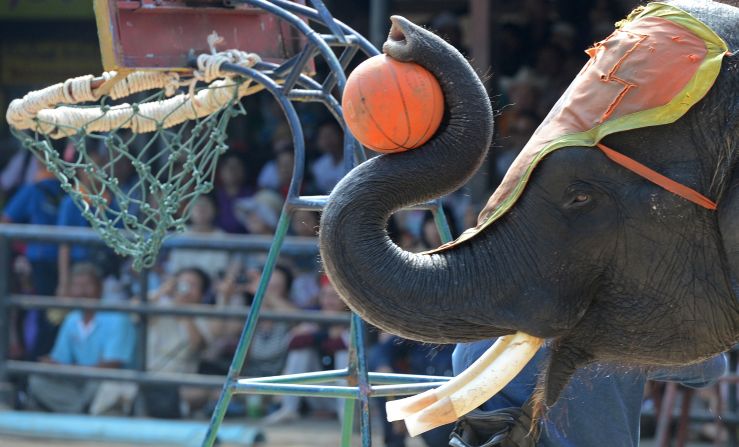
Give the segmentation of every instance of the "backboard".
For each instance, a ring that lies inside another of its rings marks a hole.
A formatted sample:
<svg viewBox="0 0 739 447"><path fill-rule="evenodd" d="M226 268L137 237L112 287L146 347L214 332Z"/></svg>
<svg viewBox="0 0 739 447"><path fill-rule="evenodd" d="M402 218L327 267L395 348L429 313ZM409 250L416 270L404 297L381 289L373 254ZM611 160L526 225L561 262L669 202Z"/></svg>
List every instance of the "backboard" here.
<svg viewBox="0 0 739 447"><path fill-rule="evenodd" d="M296 54L302 47L305 39L285 22L261 9L225 0L94 0L94 4L104 70L124 72L135 70L163 70L188 71L188 54L191 50L198 54L210 52L206 37L214 31L225 40L217 46L219 50L236 49L259 54L263 60L278 63ZM301 0L296 3L305 3Z"/></svg>

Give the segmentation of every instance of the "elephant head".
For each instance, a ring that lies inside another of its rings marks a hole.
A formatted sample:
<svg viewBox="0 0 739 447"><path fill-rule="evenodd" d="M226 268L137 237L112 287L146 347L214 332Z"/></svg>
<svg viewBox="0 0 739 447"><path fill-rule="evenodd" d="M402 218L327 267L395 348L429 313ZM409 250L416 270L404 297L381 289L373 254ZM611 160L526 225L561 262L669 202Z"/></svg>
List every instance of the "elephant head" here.
<svg viewBox="0 0 739 447"><path fill-rule="evenodd" d="M430 343L467 342L521 332L547 340L552 353L540 382L542 404L552 405L575 369L595 361L637 366L665 366L689 364L727 350L739 340L739 306L731 278L739 279L739 175L736 168L739 143L739 54L722 54L708 92L669 123L639 123L594 139L716 202L717 210L709 210L675 194L616 163L591 145L568 141L523 168L528 178L513 204L491 222L489 217L502 207L500 199L481 214L479 227L452 245L427 253L416 254L403 251L390 240L384 227L393 211L441 196L463 185L480 166L490 146L494 118L484 87L462 56L440 38L396 16L383 51L392 58L420 63L437 77L444 91L446 111L441 128L427 144L412 151L378 156L355 168L334 188L321 220L320 247L326 271L350 308L375 326L403 337ZM712 2L670 1L719 35L731 51L739 51L739 8ZM584 96L566 107L586 108L595 98ZM642 95L646 86L638 86L622 95ZM676 73L659 73L666 83ZM552 122L548 116L540 130Z"/></svg>

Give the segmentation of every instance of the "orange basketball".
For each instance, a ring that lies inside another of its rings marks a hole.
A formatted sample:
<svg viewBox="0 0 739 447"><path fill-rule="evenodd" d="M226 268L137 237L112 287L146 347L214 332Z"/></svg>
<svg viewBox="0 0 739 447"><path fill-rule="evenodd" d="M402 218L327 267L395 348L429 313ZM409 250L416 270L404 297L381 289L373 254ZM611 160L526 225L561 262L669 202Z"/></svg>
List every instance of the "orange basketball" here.
<svg viewBox="0 0 739 447"><path fill-rule="evenodd" d="M362 62L348 77L342 100L342 104L345 120L350 130L361 144L376 151L385 153L400 152L419 147L431 138L438 128L442 118L444 105L442 92L439 83L429 71L417 64L400 62L384 55L379 55Z"/></svg>

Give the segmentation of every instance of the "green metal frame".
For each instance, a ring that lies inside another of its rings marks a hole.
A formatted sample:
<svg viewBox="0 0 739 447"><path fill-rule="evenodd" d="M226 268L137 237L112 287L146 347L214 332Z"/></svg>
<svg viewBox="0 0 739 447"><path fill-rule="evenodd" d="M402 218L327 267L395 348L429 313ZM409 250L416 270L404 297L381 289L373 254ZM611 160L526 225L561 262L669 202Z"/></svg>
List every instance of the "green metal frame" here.
<svg viewBox="0 0 739 447"><path fill-rule="evenodd" d="M291 213L296 210L321 210L326 202L327 196L300 196L299 187L302 182L305 168L305 149L302 127L291 101L318 102L324 104L345 130L344 155L346 172L366 159L363 149L346 129L339 102L330 92L335 88L342 92L346 81L344 70L359 50L371 57L379 52L367 40L344 24L332 18L328 10L321 0L311 0L314 9L285 0L238 0L250 5L262 8L288 22L307 38L307 43L300 53L280 66L261 64L252 69L225 64L222 69L234 71L263 85L275 98L284 112L292 133L295 156L292 179L258 287L218 402L212 416L209 428L202 445L208 447L213 446L231 398L237 394L291 395L345 399L341 439L341 446L351 445L356 403L360 405L360 432L363 446L371 446L369 397L412 395L439 386L449 377L370 373L367 369L365 351L365 325L357 315L352 315L350 327L349 363L347 368L336 370L250 379L239 378L257 325L265 292L288 229ZM332 71L322 83L301 74L304 66L315 56L321 56ZM451 241L451 235L439 200L418 207L432 210L443 242ZM333 34L319 34L309 26L310 21L327 27ZM347 385L325 385L339 380L346 381ZM337 58L332 48L341 50Z"/></svg>

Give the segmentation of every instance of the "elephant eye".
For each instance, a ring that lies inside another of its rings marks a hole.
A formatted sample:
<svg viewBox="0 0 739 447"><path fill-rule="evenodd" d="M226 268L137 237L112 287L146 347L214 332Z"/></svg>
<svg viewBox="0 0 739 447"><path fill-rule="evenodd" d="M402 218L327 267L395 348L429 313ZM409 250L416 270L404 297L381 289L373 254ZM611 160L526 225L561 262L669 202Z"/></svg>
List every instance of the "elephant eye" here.
<svg viewBox="0 0 739 447"><path fill-rule="evenodd" d="M573 202L574 203L580 203L587 202L590 198L591 197L587 194L583 193L579 193L574 197Z"/></svg>
<svg viewBox="0 0 739 447"><path fill-rule="evenodd" d="M565 204L565 208L578 208L590 204L591 200L591 195L585 192L579 191L578 192L574 192L569 196L569 200Z"/></svg>

